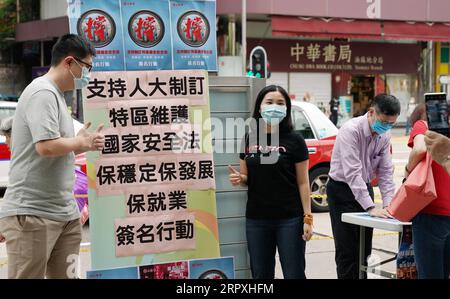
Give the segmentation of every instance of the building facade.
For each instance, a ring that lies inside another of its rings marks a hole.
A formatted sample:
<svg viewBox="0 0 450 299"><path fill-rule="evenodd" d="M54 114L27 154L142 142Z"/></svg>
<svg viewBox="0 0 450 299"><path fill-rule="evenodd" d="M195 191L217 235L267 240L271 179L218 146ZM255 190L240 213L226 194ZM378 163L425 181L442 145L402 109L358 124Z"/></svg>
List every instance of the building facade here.
<svg viewBox="0 0 450 299"><path fill-rule="evenodd" d="M398 121L403 124L406 120L407 103L413 98L418 102L423 101L423 92L440 91L439 76L448 74L448 45L442 42L450 41L450 28L447 24L450 18L444 11L450 8L450 1L412 0L320 0L316 1L298 0L247 0L247 32L240 31L239 18L242 11L242 1L238 0L218 1L219 24L224 23L223 29L219 34L219 53L225 56L234 54L229 50L227 40L234 34L234 39L238 43L242 34L247 36L247 55L254 46L262 46L267 50L271 75L267 82L281 85L287 89L293 99L313 101L320 108L326 109L331 98L342 98L352 103L348 113L352 116L360 115L365 112L371 99L380 92L387 92L396 95L402 103L402 114ZM222 68L227 66L223 63L218 63ZM438 57L447 57L441 62ZM445 45L441 56L441 45Z"/></svg>
<svg viewBox="0 0 450 299"><path fill-rule="evenodd" d="M364 112L370 100L377 93L387 91L399 97L404 111L411 97L421 101L423 92L440 90L439 77L449 75L449 56L450 28L447 24L450 20L447 13L450 9L450 1L442 0L270 0L246 0L246 26L242 26L242 0L217 0L218 30L219 75L244 75L241 57L242 50L242 35L246 38L247 46L245 52L247 56L253 47L260 45L266 48L270 65L271 78L267 81L284 86L295 100L307 99L314 102L320 107L326 108L330 99L344 97L352 101L351 114L358 115ZM22 44L22 57L25 62L25 84L47 69L50 63L52 47L58 36L69 32L67 13L67 0L40 0L34 9L38 10L39 19L18 24L15 42ZM400 122L406 120L406 115L402 114Z"/></svg>

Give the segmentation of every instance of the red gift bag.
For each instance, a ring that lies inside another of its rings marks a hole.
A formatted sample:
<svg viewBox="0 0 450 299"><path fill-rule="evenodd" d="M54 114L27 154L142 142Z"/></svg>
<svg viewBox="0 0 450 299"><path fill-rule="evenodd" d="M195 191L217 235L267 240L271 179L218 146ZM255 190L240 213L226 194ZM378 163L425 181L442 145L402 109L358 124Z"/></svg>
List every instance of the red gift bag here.
<svg viewBox="0 0 450 299"><path fill-rule="evenodd" d="M420 162L410 174L405 182L397 192L387 210L392 216L401 221L408 222L412 220L419 212L433 201L437 197L433 173L431 165L432 161L431 157L428 153L425 159Z"/></svg>

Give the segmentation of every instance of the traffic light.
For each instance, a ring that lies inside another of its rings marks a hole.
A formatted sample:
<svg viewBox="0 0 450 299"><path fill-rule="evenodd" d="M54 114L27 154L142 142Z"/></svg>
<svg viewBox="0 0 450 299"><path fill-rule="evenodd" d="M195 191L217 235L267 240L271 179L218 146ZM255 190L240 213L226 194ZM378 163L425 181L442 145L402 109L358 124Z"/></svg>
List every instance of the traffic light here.
<svg viewBox="0 0 450 299"><path fill-rule="evenodd" d="M257 46L251 51L250 56L250 68L251 68L248 74L250 76L258 78L266 78L268 74L267 71L267 54L264 48L260 46Z"/></svg>

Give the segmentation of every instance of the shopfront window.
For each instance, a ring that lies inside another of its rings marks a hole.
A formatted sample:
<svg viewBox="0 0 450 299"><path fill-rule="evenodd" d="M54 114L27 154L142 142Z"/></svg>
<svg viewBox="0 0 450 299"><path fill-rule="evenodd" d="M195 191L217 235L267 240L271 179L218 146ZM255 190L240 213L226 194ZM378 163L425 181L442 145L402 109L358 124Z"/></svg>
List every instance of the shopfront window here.
<svg viewBox="0 0 450 299"><path fill-rule="evenodd" d="M416 103L424 101L418 98L418 80L417 75L397 74L388 75L386 77L387 89L387 93L391 94L397 97L401 104L401 113L397 121L399 123L406 123L407 117L408 105L413 97Z"/></svg>
<svg viewBox="0 0 450 299"><path fill-rule="evenodd" d="M351 88L351 94L353 97L353 112L354 116L359 116L364 115L367 111L371 101L372 101L375 96L375 76L361 75L357 75L352 77Z"/></svg>

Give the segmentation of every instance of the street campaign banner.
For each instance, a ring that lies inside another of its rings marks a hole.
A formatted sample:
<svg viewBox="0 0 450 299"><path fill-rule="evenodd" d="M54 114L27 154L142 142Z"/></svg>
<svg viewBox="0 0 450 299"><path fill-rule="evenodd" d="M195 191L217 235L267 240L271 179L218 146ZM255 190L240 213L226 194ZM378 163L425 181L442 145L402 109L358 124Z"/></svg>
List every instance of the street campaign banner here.
<svg viewBox="0 0 450 299"><path fill-rule="evenodd" d="M195 259L220 257L215 191L215 178L210 124L206 125L202 121L210 116L208 78L206 70L182 70L173 71L93 72L90 84L83 92L85 122L92 122L93 129L103 122L106 141L104 151L87 153L87 167L89 195L92 270L98 270L129 267ZM126 269L119 271L119 276L135 275Z"/></svg>
<svg viewBox="0 0 450 299"><path fill-rule="evenodd" d="M167 0L135 0L131 1L127 0L121 0L122 16L122 23L125 29L124 39L125 57L126 70L172 70L172 49L170 8Z"/></svg>
<svg viewBox="0 0 450 299"><path fill-rule="evenodd" d="M70 32L83 37L92 43L96 49L97 55L94 60L94 65L95 71L121 71L125 69L122 25L120 9L120 2L116 1L106 1L68 0L69 5L68 10Z"/></svg>
<svg viewBox="0 0 450 299"><path fill-rule="evenodd" d="M209 71L217 71L216 22L216 0L150 0L107 0L103 1L85 0L67 0L69 5L68 9L70 32L77 34L92 42L97 50L98 55L94 60L95 71L167 70L192 69L205 69Z"/></svg>
<svg viewBox="0 0 450 299"><path fill-rule="evenodd" d="M235 279L234 268L234 257L222 257L224 258L202 259L192 260L148 265L144 265L137 267L130 267L91 271L87 272L87 278L100 280L107 279L216 279Z"/></svg>
<svg viewBox="0 0 450 299"><path fill-rule="evenodd" d="M216 51L217 47L216 31L215 27L216 5L216 1L199 1L177 0L175 1L170 1L172 18L173 53L174 69L205 69L217 71L217 55Z"/></svg>

